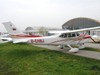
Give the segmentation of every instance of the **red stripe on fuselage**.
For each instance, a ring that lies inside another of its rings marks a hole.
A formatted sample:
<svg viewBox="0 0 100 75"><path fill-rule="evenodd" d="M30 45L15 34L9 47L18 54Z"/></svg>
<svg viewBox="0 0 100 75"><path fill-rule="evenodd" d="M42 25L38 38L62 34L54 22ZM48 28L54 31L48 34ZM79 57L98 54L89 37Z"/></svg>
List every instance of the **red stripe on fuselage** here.
<svg viewBox="0 0 100 75"><path fill-rule="evenodd" d="M91 36L90 35L80 34L79 37L83 37L83 39L91 38Z"/></svg>
<svg viewBox="0 0 100 75"><path fill-rule="evenodd" d="M11 37L16 38L33 38L37 37L41 37L43 36L33 35L11 35Z"/></svg>

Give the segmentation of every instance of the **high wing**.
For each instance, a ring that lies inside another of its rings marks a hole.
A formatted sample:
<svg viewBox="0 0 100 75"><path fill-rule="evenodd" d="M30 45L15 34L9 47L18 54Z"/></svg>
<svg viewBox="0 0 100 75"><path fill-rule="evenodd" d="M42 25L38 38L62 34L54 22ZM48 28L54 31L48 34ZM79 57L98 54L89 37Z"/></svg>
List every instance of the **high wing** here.
<svg viewBox="0 0 100 75"><path fill-rule="evenodd" d="M100 29L100 25L99 27L95 27L82 29L75 30L71 30L59 31L58 35L52 35L58 37L63 34L66 33L73 33L78 32L87 31L91 30ZM32 39L39 39L52 38L52 36L46 36L42 37L33 38L25 39L17 39L13 41L13 43L26 42L27 42Z"/></svg>
<svg viewBox="0 0 100 75"><path fill-rule="evenodd" d="M70 33L79 32L92 30L100 29L100 26L96 27L86 28L83 29L71 30L59 31L60 35L62 33ZM58 33L57 31L56 33Z"/></svg>

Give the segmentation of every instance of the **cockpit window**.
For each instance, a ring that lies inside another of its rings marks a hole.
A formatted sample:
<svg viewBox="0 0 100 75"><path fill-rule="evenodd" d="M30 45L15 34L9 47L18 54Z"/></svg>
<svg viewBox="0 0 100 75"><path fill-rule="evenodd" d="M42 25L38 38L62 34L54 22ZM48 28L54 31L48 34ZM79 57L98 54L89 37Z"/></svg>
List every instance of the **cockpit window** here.
<svg viewBox="0 0 100 75"><path fill-rule="evenodd" d="M64 38L68 37L75 37L80 35L77 33L64 33L61 35L59 36Z"/></svg>
<svg viewBox="0 0 100 75"><path fill-rule="evenodd" d="M63 38L67 37L67 34L65 33L62 34L58 37L63 37Z"/></svg>

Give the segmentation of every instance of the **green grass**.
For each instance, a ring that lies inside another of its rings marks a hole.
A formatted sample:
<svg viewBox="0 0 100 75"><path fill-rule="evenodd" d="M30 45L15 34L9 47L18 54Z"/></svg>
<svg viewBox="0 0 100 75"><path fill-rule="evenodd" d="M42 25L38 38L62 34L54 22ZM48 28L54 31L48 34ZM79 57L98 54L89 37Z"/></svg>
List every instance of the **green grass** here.
<svg viewBox="0 0 100 75"><path fill-rule="evenodd" d="M53 51L43 48L41 48L33 46L26 44L17 44L8 43L4 44L1 44L0 47L0 75L100 75L100 60L96 60L83 57L76 56L69 54L62 53L57 51Z"/></svg>

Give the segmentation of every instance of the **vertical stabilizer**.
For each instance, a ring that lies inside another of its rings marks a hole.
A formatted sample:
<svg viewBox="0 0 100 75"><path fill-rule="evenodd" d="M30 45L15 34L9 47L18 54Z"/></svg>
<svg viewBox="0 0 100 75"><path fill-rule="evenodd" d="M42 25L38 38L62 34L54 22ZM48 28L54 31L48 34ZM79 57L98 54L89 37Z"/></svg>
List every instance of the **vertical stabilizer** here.
<svg viewBox="0 0 100 75"><path fill-rule="evenodd" d="M28 41L28 39L37 37L41 37L37 35L28 35L24 33L19 30L18 29L13 23L9 22L4 22L3 24L7 31L10 35L10 36L12 39L13 43L17 43L24 42Z"/></svg>
<svg viewBox="0 0 100 75"><path fill-rule="evenodd" d="M5 27L7 31L10 35L13 35L24 34L19 30L18 29L13 23L9 22L4 22L3 24Z"/></svg>

